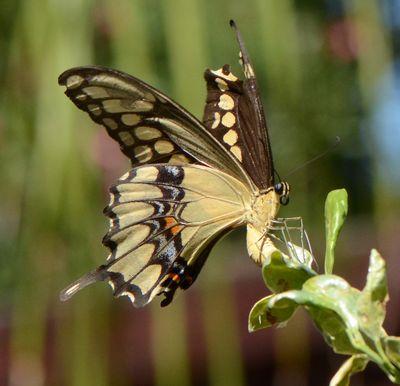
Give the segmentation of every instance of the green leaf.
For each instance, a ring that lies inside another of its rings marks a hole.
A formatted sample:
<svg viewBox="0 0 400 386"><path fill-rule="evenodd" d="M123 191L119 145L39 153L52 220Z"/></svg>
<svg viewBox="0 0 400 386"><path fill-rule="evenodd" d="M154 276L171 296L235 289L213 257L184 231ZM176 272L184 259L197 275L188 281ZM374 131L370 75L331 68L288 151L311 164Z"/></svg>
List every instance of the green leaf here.
<svg viewBox="0 0 400 386"><path fill-rule="evenodd" d="M293 289L301 289L303 283L311 277L315 276L316 272L311 269L307 264L303 264L288 257L278 250L275 250L264 263L262 273L263 273L263 277L267 287L273 292L281 292Z"/></svg>
<svg viewBox="0 0 400 386"><path fill-rule="evenodd" d="M400 381L400 368L398 359L400 355L400 342L396 339L387 337L382 325L384 319L387 297L385 264L377 251L373 250L370 257L370 264L365 288L361 291L353 287L338 275L324 275L312 276L305 280L304 272L310 272L301 270L298 263L287 259L280 253L272 253L269 262L263 269L266 276L274 274L285 280L285 286L294 286L298 288L271 295L263 299L255 305L251 312L249 320L249 327L250 331L286 322L291 318L299 305L303 305L326 341L336 353L351 355L364 355L367 359L376 363L388 376L394 383ZM361 362L353 361L348 362L345 367L348 370L341 370L343 375L340 381L345 385L347 380ZM273 281L276 288L281 289L279 281Z"/></svg>
<svg viewBox="0 0 400 386"><path fill-rule="evenodd" d="M371 336L376 335L376 332L381 329L385 318L386 310L386 304L388 300L387 289L387 282L385 262L378 252L374 248L370 255L370 261L366 284L357 301L357 317L364 330Z"/></svg>
<svg viewBox="0 0 400 386"><path fill-rule="evenodd" d="M276 248L269 248L268 253L264 251L263 277L267 287L272 291L277 293L293 289L301 289L303 284L311 277L316 276L316 273L310 268L312 257L308 252L294 245L297 257L301 254L305 256L304 263L292 257L288 257ZM250 332L277 324L281 325L290 319L298 306L295 302L284 298L277 302L272 301L277 297L274 295L270 295L257 302L250 311L248 326ZM268 303L272 300L271 304Z"/></svg>
<svg viewBox="0 0 400 386"><path fill-rule="evenodd" d="M343 364L331 380L328 386L348 386L350 383L350 378L354 373L360 372L364 370L369 361L366 355L358 354L360 355L353 355L346 361Z"/></svg>
<svg viewBox="0 0 400 386"><path fill-rule="evenodd" d="M317 327L321 332L327 343L338 353L351 355L359 353L358 347L363 341L361 334L357 330L357 322L354 315L352 315L359 291L353 288L343 279L334 275L320 275L310 279L303 285L303 289L301 290L302 296L297 295L295 299L297 303L305 306Z"/></svg>
<svg viewBox="0 0 400 386"><path fill-rule="evenodd" d="M330 275L333 271L334 257L334 251L339 233L346 217L348 208L348 197L345 189L340 189L329 192L325 204L325 218L326 240L325 263L325 273Z"/></svg>
<svg viewBox="0 0 400 386"><path fill-rule="evenodd" d="M262 299L255 304L251 310L249 316L248 328L250 332L253 332L260 329L270 327L276 324L280 324L281 326L290 319L298 307L298 305L290 299L283 298L281 301L274 301L277 295L271 295ZM270 303L271 299L273 303Z"/></svg>
<svg viewBox="0 0 400 386"><path fill-rule="evenodd" d="M391 362L397 365L397 367L400 367L400 337L387 336L389 337L384 337L382 342L387 356L390 358Z"/></svg>

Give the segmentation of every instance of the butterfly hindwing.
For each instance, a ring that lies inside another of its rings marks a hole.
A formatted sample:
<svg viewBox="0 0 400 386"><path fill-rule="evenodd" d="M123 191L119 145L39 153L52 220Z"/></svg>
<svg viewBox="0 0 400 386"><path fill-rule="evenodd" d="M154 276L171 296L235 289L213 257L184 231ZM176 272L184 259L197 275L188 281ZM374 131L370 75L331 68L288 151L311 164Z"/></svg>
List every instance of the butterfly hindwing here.
<svg viewBox="0 0 400 386"><path fill-rule="evenodd" d="M90 282L108 279L116 296L128 295L136 307L144 306L160 293L166 293L165 305L170 302L176 289L189 287L195 279L209 253L209 246L220 237L221 233L243 224L245 209L250 200L242 183L224 173L201 166L161 165L135 167L120 179L110 190L110 203L104 211L110 220L110 229L102 241L110 250L110 254L105 264L94 273L89 274ZM88 275L63 291L64 298L68 298L88 283Z"/></svg>

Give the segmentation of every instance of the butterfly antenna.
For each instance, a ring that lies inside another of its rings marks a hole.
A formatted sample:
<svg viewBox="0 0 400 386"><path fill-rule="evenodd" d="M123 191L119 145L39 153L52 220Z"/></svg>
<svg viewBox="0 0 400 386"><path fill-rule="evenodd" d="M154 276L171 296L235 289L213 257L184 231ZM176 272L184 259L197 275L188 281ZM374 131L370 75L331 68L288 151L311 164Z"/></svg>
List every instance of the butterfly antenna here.
<svg viewBox="0 0 400 386"><path fill-rule="evenodd" d="M339 144L341 140L340 136L336 136L335 143L321 153L299 165L288 174L287 173L286 178L293 174L299 170L321 158L325 156L329 153L333 151ZM278 176L279 177L278 173L275 170L275 172Z"/></svg>
<svg viewBox="0 0 400 386"><path fill-rule="evenodd" d="M282 180L278 172L274 169L274 174L276 175L277 179L277 180L281 182Z"/></svg>

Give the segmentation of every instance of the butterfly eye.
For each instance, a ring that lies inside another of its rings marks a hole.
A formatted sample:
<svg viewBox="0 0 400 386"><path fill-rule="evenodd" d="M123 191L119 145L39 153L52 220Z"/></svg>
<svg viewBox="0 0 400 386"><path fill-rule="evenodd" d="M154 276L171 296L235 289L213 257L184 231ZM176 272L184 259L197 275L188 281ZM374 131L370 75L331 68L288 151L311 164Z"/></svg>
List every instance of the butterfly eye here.
<svg viewBox="0 0 400 386"><path fill-rule="evenodd" d="M289 202L289 187L287 183L276 183L274 187L275 191L280 197L280 199L279 200L281 205L287 205Z"/></svg>
<svg viewBox="0 0 400 386"><path fill-rule="evenodd" d="M284 194L283 193L284 187L282 183L277 183L274 188L276 193L280 195Z"/></svg>

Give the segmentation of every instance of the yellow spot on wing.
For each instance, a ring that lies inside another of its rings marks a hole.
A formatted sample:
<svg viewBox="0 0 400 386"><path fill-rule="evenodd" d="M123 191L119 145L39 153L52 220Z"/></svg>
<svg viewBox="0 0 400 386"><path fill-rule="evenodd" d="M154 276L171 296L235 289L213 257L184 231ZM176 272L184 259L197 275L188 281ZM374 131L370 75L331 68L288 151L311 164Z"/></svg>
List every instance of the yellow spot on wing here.
<svg viewBox="0 0 400 386"><path fill-rule="evenodd" d="M231 72L230 72L227 74L224 73L222 69L222 68L219 69L210 71L214 74L223 79L224 79L231 81L235 81L239 79Z"/></svg>
<svg viewBox="0 0 400 386"><path fill-rule="evenodd" d="M221 94L220 98L219 99L218 105L221 109L226 110L232 110L234 107L234 101L232 97L230 95L226 94Z"/></svg>
<svg viewBox="0 0 400 386"><path fill-rule="evenodd" d="M127 291L123 291L120 296L128 296L129 300L132 302L133 305L135 302L135 295L134 297L133 293ZM110 281L109 283L112 289L114 290L114 286L112 282Z"/></svg>
<svg viewBox="0 0 400 386"><path fill-rule="evenodd" d="M174 149L174 147L172 143L166 140L157 140L159 141L155 142L154 147L158 154L166 154L171 153Z"/></svg>
<svg viewBox="0 0 400 386"><path fill-rule="evenodd" d="M220 123L221 117L219 112L215 112L214 115L214 120L211 127L213 129L217 128Z"/></svg>
<svg viewBox="0 0 400 386"><path fill-rule="evenodd" d="M188 158L183 154L175 154L173 155L172 155L168 163L170 164L181 165L186 164L190 162Z"/></svg>
<svg viewBox="0 0 400 386"><path fill-rule="evenodd" d="M132 135L127 131L121 131L123 132L119 132L118 135L122 142L127 146L132 146L135 142L135 141ZM135 155L137 158L136 154Z"/></svg>
<svg viewBox="0 0 400 386"><path fill-rule="evenodd" d="M123 114L121 117L121 119L122 123L128 126L133 126L140 122L141 118L140 115L136 114Z"/></svg>
<svg viewBox="0 0 400 386"><path fill-rule="evenodd" d="M115 88L123 91L128 94L132 94L138 97L143 97L143 92L139 89L131 84L114 76L107 73L101 73L92 77L92 83L95 85L99 85L101 86L105 84L107 85L112 84Z"/></svg>
<svg viewBox="0 0 400 386"><path fill-rule="evenodd" d="M80 95L76 95L75 98L76 100L83 101L87 99L87 95L85 94L78 94Z"/></svg>
<svg viewBox="0 0 400 386"><path fill-rule="evenodd" d="M104 100L102 103L103 106L106 111L110 113L116 113L128 111L131 110L121 106L121 101L117 99L110 99L108 100Z"/></svg>
<svg viewBox="0 0 400 386"><path fill-rule="evenodd" d="M66 81L66 86L68 89L72 89L76 88L80 86L84 79L84 78L78 75L73 75L69 77L68 77Z"/></svg>
<svg viewBox="0 0 400 386"><path fill-rule="evenodd" d="M227 83L224 79L218 78L215 79L215 80L217 84L219 89L224 92L225 91L229 89L227 88L229 88Z"/></svg>
<svg viewBox="0 0 400 386"><path fill-rule="evenodd" d="M230 148L230 150L241 163L242 161L242 153L240 147L235 145Z"/></svg>
<svg viewBox="0 0 400 386"><path fill-rule="evenodd" d="M236 124L236 119L233 113L229 112L228 112L224 114L221 121L224 126L229 128Z"/></svg>
<svg viewBox="0 0 400 386"><path fill-rule="evenodd" d="M140 162L146 162L150 160L152 158L153 154L151 147L147 146L136 146L134 149L135 158Z"/></svg>
<svg viewBox="0 0 400 386"><path fill-rule="evenodd" d="M97 99L101 98L105 98L109 97L108 93L107 92L104 88L95 86L90 86L83 88L83 91L92 98Z"/></svg>
<svg viewBox="0 0 400 386"><path fill-rule="evenodd" d="M94 104L89 104L88 107L89 112L90 112L95 115L98 116L102 113L102 111L100 107L98 105Z"/></svg>
<svg viewBox="0 0 400 386"><path fill-rule="evenodd" d="M135 128L135 134L137 138L144 141L153 140L157 138L160 138L162 135L161 131L153 127L145 126L140 126Z"/></svg>
<svg viewBox="0 0 400 386"><path fill-rule="evenodd" d="M238 136L235 130L231 129L223 136L223 141L229 145L231 146L235 144L237 142L238 138Z"/></svg>
<svg viewBox="0 0 400 386"><path fill-rule="evenodd" d="M135 183L138 182L153 182L157 179L159 174L159 170L156 167L152 166L147 166L145 167L137 168L136 171L136 175L133 180Z"/></svg>
<svg viewBox="0 0 400 386"><path fill-rule="evenodd" d="M124 101L119 99L109 99L102 102L102 103L105 110L110 113L121 113L133 111L134 112L144 112L149 111L153 108L153 104L149 102L141 100L135 100L131 102Z"/></svg>
<svg viewBox="0 0 400 386"><path fill-rule="evenodd" d="M133 102L131 106L132 106L132 110L138 112L145 112L149 111L153 109L153 104L150 102L143 100L138 100L134 102Z"/></svg>
<svg viewBox="0 0 400 386"><path fill-rule="evenodd" d="M114 130L118 128L118 124L111 118L103 118L103 120L102 120L105 126L109 127L110 129Z"/></svg>
<svg viewBox="0 0 400 386"><path fill-rule="evenodd" d="M119 179L121 181L127 180L129 178L130 174L130 172L127 172L123 174Z"/></svg>
<svg viewBox="0 0 400 386"><path fill-rule="evenodd" d="M148 92L144 92L144 99L145 99L150 102L155 102L156 100L155 96L152 93Z"/></svg>

